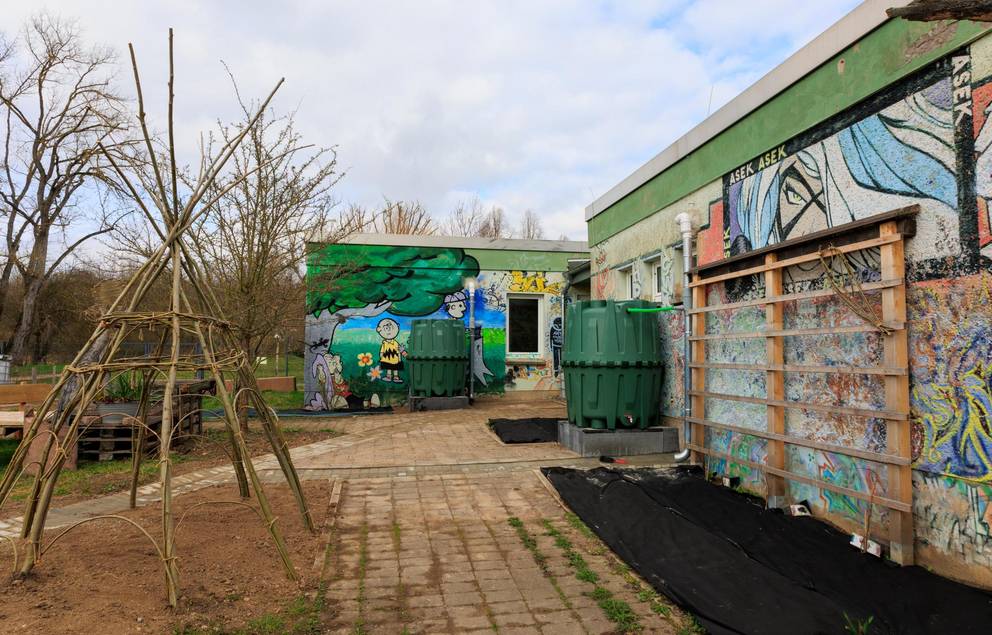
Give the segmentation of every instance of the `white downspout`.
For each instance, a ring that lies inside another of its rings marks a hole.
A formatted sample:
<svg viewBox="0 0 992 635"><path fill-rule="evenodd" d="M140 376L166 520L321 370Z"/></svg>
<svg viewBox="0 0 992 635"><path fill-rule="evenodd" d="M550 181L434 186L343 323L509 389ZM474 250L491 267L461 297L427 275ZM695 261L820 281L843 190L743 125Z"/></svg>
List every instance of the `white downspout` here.
<svg viewBox="0 0 992 635"><path fill-rule="evenodd" d="M691 326L689 311L691 307L691 296L689 271L692 267L692 255L693 233L691 216L684 212L677 215L675 219L679 226L682 237L683 271L683 286L684 350L683 354L684 360L683 387L684 402L683 411L683 432L684 448L674 456L676 461L681 462L687 461L691 454L689 446L691 439L691 433L688 419L691 413L690 387L691 372L690 368L691 354L690 344Z"/></svg>

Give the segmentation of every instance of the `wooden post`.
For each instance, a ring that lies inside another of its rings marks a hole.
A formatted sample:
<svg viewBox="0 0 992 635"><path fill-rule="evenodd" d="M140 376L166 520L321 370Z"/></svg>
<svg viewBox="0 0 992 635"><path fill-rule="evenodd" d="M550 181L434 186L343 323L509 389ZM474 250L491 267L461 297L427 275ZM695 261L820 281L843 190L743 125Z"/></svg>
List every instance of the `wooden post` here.
<svg viewBox="0 0 992 635"><path fill-rule="evenodd" d="M784 355L784 338L780 335L768 335L766 339L766 391L767 399L781 402L785 400L784 381L784 373L781 369L785 362ZM770 505L778 507L785 506L784 498L786 491L785 480L778 476L766 472L766 497ZM767 409L767 431L776 434L785 435L785 410L783 406L768 404ZM783 270L779 268L769 268L765 273L765 298L783 295ZM767 443L767 465L780 470L785 469L785 445L783 441L769 439ZM772 302L765 305L766 331L779 331L783 330L783 302ZM765 265L771 265L779 259L776 253L770 253L765 256ZM773 365L779 368L772 370Z"/></svg>
<svg viewBox="0 0 992 635"><path fill-rule="evenodd" d="M705 378L706 369L699 367L694 367L691 372L691 390L701 392L706 391ZM692 360L698 363L706 362L706 340L694 340L692 344ZM692 317L692 335L698 336L706 333L706 313L694 313ZM692 418L705 419L705 397L693 395L691 403ZM693 308L700 308L705 306L707 302L706 292L707 285L693 286ZM692 438L692 444L702 447L706 446L705 437L705 425L693 423L691 432ZM695 450L692 454L692 462L703 464L705 469L705 455ZM700 281L700 276L696 273L693 278L694 283Z"/></svg>
<svg viewBox="0 0 992 635"><path fill-rule="evenodd" d="M885 367L892 368L908 368L908 346L906 326L906 301L905 284L882 290L882 320L889 327L899 327L883 337ZM911 565L914 561L914 537L912 512L902 512L892 511L890 515L890 558L901 565ZM911 417L901 421L887 420L886 440L888 453L911 459ZM905 273L904 241L897 241L880 246L881 278L886 279L904 279ZM909 413L909 378L907 374L885 376L885 404L887 410ZM888 496L912 506L912 480L911 465L888 465ZM880 226L880 237L890 236L898 234L897 222L888 220Z"/></svg>

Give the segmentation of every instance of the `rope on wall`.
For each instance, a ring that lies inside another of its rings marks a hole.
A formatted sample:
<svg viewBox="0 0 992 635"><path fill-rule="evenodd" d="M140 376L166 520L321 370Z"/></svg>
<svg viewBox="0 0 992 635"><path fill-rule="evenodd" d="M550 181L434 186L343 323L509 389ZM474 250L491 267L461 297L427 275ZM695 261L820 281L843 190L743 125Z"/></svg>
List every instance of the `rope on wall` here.
<svg viewBox="0 0 992 635"><path fill-rule="evenodd" d="M819 250L818 254L820 263L825 272L828 283L839 298L857 315L866 322L872 325L885 335L891 334L895 330L885 324L872 302L868 298L847 256L833 245L829 245Z"/></svg>

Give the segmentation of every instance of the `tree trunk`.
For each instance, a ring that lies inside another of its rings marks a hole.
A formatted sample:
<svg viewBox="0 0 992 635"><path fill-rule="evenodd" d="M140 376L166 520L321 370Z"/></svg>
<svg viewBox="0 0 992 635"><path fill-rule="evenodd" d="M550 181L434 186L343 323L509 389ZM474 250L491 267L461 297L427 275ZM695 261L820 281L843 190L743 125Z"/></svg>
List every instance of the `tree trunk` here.
<svg viewBox="0 0 992 635"><path fill-rule="evenodd" d="M7 259L0 273L0 318L2 318L7 304L7 298L10 286L10 280L13 272L14 264L14 256L8 255Z"/></svg>
<svg viewBox="0 0 992 635"><path fill-rule="evenodd" d="M235 394L238 395L236 401L236 407L238 422L243 433L247 433L249 429L248 422L248 415L249 399L247 394L240 392L243 387L239 376L236 376L234 383ZM250 366L254 360L250 338L241 338L241 345L242 351L245 355Z"/></svg>
<svg viewBox="0 0 992 635"><path fill-rule="evenodd" d="M34 242L26 270L23 275L24 295L22 302L21 315L13 337L10 353L16 363L30 362L29 355L30 338L35 329L37 321L38 301L46 280L46 274L49 238L47 226L41 224L35 231Z"/></svg>
<svg viewBox="0 0 992 635"><path fill-rule="evenodd" d="M20 318L13 337L10 353L16 363L28 363L32 361L30 352L30 343L31 337L34 332L34 325L37 319L38 301L43 285L43 277L33 277L25 280L25 290Z"/></svg>

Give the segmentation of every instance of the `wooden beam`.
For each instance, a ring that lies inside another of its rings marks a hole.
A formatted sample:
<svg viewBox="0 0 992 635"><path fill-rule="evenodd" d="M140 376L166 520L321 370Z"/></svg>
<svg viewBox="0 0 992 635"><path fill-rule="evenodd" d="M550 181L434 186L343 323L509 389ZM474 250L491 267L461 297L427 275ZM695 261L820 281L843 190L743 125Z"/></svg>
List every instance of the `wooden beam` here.
<svg viewBox="0 0 992 635"><path fill-rule="evenodd" d="M871 324L866 324L847 326L834 326L814 328L794 329L774 329L749 332L716 333L690 337L690 341L705 340L751 339L772 336L792 337L801 336L832 335L874 332L879 332L879 328ZM884 324L890 329L898 330L904 328L904 323Z"/></svg>
<svg viewBox="0 0 992 635"><path fill-rule="evenodd" d="M776 370L788 373L814 373L837 374L882 375L907 375L907 368L872 367L837 366L827 365L807 365L785 364L778 365L733 363L705 362L690 362L690 368L698 367L708 369L717 369L762 372L772 370Z"/></svg>
<svg viewBox="0 0 992 635"><path fill-rule="evenodd" d="M785 470L785 445L778 437L785 434L785 410L781 403L785 401L784 376L783 371L768 369L766 373L766 394L768 401L766 405L767 432L776 438L769 439L767 450L767 463L769 467L781 470ZM784 337L778 333L785 331L783 323L783 303L773 302L765 306L766 362L769 366L784 364ZM773 267L778 261L777 254L773 252L765 255L765 265L769 267L764 275L766 297L782 296L783 292L783 268ZM773 497L778 506L783 506L786 492L785 480L773 473L766 474L767 496Z"/></svg>
<svg viewBox="0 0 992 635"><path fill-rule="evenodd" d="M705 418L705 397L696 395L694 391L705 391L706 372L705 368L691 368L691 394L685 396L686 400L691 397L691 412L694 417ZM699 361L706 361L706 344L704 340L694 340L690 337L691 345L691 359ZM692 288L692 301L693 307L704 307L707 302L707 286L699 285ZM704 335L706 331L706 316L704 312L691 316L692 333ZM705 438L706 430L702 425L692 424L691 436L694 443L705 446ZM693 453L692 461L703 465L705 458L698 453ZM699 276L695 274L694 279L698 281Z"/></svg>
<svg viewBox="0 0 992 635"><path fill-rule="evenodd" d="M785 434L768 432L763 430L747 428L708 420L690 417L689 422L734 433L744 434L771 440L780 441L784 443L837 454L843 454L886 465L911 465L911 459L885 453L879 453L826 443Z"/></svg>
<svg viewBox="0 0 992 635"><path fill-rule="evenodd" d="M992 2L980 0L917 0L905 6L885 9L887 14L890 18L899 17L914 21L967 20L979 22L987 22L992 21Z"/></svg>
<svg viewBox="0 0 992 635"><path fill-rule="evenodd" d="M865 408L846 407L828 404L821 404L802 401L774 400L764 398L694 390L690 392L694 396L713 399L718 399L763 405L777 405L787 408L818 411L855 416L902 421L908 419L908 408L904 411L880 410Z"/></svg>
<svg viewBox="0 0 992 635"><path fill-rule="evenodd" d="M920 209L919 203L869 216L843 224L831 226L811 233L792 238L720 260L695 266L689 273L705 275L705 273L754 260L758 262L765 254L773 251L780 254L784 252L827 242L832 242L838 245L850 236L862 236L864 232L870 230L888 220L896 220L902 234L908 237L915 235L915 226L913 222Z"/></svg>
<svg viewBox="0 0 992 635"><path fill-rule="evenodd" d="M813 261L819 260L819 251L778 261L771 264L766 264L706 278L700 278L690 283L690 287L702 284L709 284L763 273L771 268L784 268ZM840 246L835 248L837 252L848 253L877 247L901 241L903 236L894 234Z"/></svg>
<svg viewBox="0 0 992 635"><path fill-rule="evenodd" d="M872 496L867 493L837 485L833 483L783 470L726 453L692 444L691 448L696 452L744 465L791 480L848 496L852 498L883 506L900 512L911 513L911 506L901 501L895 500L882 496Z"/></svg>
<svg viewBox="0 0 992 635"><path fill-rule="evenodd" d="M909 506L909 512L893 514L890 520L890 558L899 564L910 565L914 562L914 538L912 510L912 468L908 465L888 466L887 488L890 495ZM908 367L908 342L906 329L900 329L883 336L884 364L890 367ZM886 408L893 411L909 412L909 375L893 375L884 377ZM886 439L888 453L911 459L911 420L887 422ZM880 250L881 275L885 278L904 278L905 272L904 242L899 241L883 245ZM905 285L884 290L882 294L882 320L905 322L907 316ZM895 223L890 221L880 226L880 237L898 235Z"/></svg>
<svg viewBox="0 0 992 635"><path fill-rule="evenodd" d="M705 307L693 308L687 311L691 314L703 312L710 312L724 310L731 310L749 307L766 305L772 302L786 302L834 296L835 292L831 287L818 290L769 296L738 302L710 305ZM877 282L865 283L861 284L861 291L868 293L903 284L903 280L884 280Z"/></svg>

